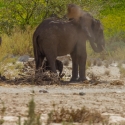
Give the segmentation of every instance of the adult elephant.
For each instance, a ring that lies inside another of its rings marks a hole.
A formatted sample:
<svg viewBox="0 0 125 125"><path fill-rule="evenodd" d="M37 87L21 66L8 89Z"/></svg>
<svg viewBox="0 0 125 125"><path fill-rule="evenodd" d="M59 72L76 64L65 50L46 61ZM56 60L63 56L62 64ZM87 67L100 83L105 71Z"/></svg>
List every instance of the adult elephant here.
<svg viewBox="0 0 125 125"><path fill-rule="evenodd" d="M63 56L69 54L71 55L72 61L72 76L71 81L82 81L86 80L85 70L87 54L86 51L86 41L89 40L91 46L95 52L101 52L103 49L105 44L103 32L100 21L95 19L89 14L83 11L77 6L71 3L68 7L68 16L69 18L73 18L73 20L68 21L64 21L53 19L47 19L42 22L36 29L33 36L33 44L36 67L36 70L40 68L44 59L44 57L46 57L53 72L56 73L56 67L55 63L57 56ZM73 13L76 12L76 15L72 15L72 8L76 9L73 9Z"/></svg>

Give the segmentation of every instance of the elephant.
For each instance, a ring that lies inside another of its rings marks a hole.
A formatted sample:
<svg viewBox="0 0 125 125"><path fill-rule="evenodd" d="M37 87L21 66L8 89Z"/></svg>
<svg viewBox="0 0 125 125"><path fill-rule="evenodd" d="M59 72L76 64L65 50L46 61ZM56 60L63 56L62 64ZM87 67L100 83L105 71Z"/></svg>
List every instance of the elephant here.
<svg viewBox="0 0 125 125"><path fill-rule="evenodd" d="M56 64L56 70L60 71L59 72L59 77L62 77L63 65L63 63L59 60L56 59L55 66ZM49 63L46 59L43 64L43 68L42 66L43 70L44 73L46 70L52 71L51 70L51 69L49 65Z"/></svg>
<svg viewBox="0 0 125 125"><path fill-rule="evenodd" d="M68 13L67 15L69 19L69 21L64 21L58 20L54 18L50 18L46 19L41 23L39 25L36 29L33 35L33 43L35 62L36 66L36 70L40 68L45 57L49 63L51 68L52 72L56 73L56 64L55 64L57 56L63 56L69 54L70 54L72 61L72 76L70 81L82 81L86 80L86 75L85 71L87 55L86 48L86 43L87 39L89 41L92 48L95 52L99 52L103 51L105 46L105 42L102 25L101 24L99 20L95 19L88 13L83 11L81 8L74 4L70 4L69 6L68 4ZM75 13L76 14L72 15L72 8L75 8L73 13Z"/></svg>

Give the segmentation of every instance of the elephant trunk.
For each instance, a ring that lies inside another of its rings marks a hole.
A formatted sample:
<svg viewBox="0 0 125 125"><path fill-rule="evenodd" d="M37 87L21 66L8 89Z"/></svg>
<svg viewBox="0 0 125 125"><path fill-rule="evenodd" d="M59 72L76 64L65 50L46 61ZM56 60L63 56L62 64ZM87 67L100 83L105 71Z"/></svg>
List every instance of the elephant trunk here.
<svg viewBox="0 0 125 125"><path fill-rule="evenodd" d="M104 46L105 42L103 34L101 39L97 39L94 34L92 30L90 29L92 28L85 27L83 28L82 28L87 34L88 39L90 42L90 44L93 50L98 53L104 50L105 44ZM97 35L97 37L98 37L98 36Z"/></svg>
<svg viewBox="0 0 125 125"><path fill-rule="evenodd" d="M102 45L96 45L96 43L94 41L90 40L89 39L90 43L90 44L93 50L98 53L101 52L104 48L104 46Z"/></svg>

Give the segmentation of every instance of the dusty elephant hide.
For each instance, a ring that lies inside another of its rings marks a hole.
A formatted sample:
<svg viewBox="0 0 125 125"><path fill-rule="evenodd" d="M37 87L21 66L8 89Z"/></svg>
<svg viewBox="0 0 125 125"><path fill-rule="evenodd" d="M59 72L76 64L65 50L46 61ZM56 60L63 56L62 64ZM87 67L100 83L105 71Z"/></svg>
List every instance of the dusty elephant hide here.
<svg viewBox="0 0 125 125"><path fill-rule="evenodd" d="M79 7L77 5L71 4L68 7L68 16L73 19L69 21L64 21L58 20L54 18L49 18L43 21L36 29L33 35L33 44L35 61L36 65L36 69L39 69L42 65L42 63L45 57L46 57L49 64L52 72L56 73L56 60L57 56L63 56L69 54L71 55L72 61L72 76L71 81L82 81L86 80L86 76L85 71L87 54L86 51L86 42L88 39L92 48L95 52L100 52L104 49L105 43L104 39L103 30L100 21L93 18L89 13L85 12ZM76 15L73 15L69 16L72 11L72 7L75 8L73 11ZM80 11L80 13L78 12L76 11Z"/></svg>

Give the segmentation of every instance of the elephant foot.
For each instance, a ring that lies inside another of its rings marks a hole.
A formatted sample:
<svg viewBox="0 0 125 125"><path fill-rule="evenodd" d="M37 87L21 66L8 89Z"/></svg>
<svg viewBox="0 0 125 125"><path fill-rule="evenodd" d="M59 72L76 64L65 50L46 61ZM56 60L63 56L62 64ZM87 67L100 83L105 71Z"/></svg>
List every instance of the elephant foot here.
<svg viewBox="0 0 125 125"><path fill-rule="evenodd" d="M85 77L83 78L78 78L78 80L79 82L83 82L87 80L87 78Z"/></svg>
<svg viewBox="0 0 125 125"><path fill-rule="evenodd" d="M85 77L83 78L71 78L70 82L83 82L87 80L87 78Z"/></svg>
<svg viewBox="0 0 125 125"><path fill-rule="evenodd" d="M70 80L70 82L78 82L78 78L73 78L73 76Z"/></svg>

